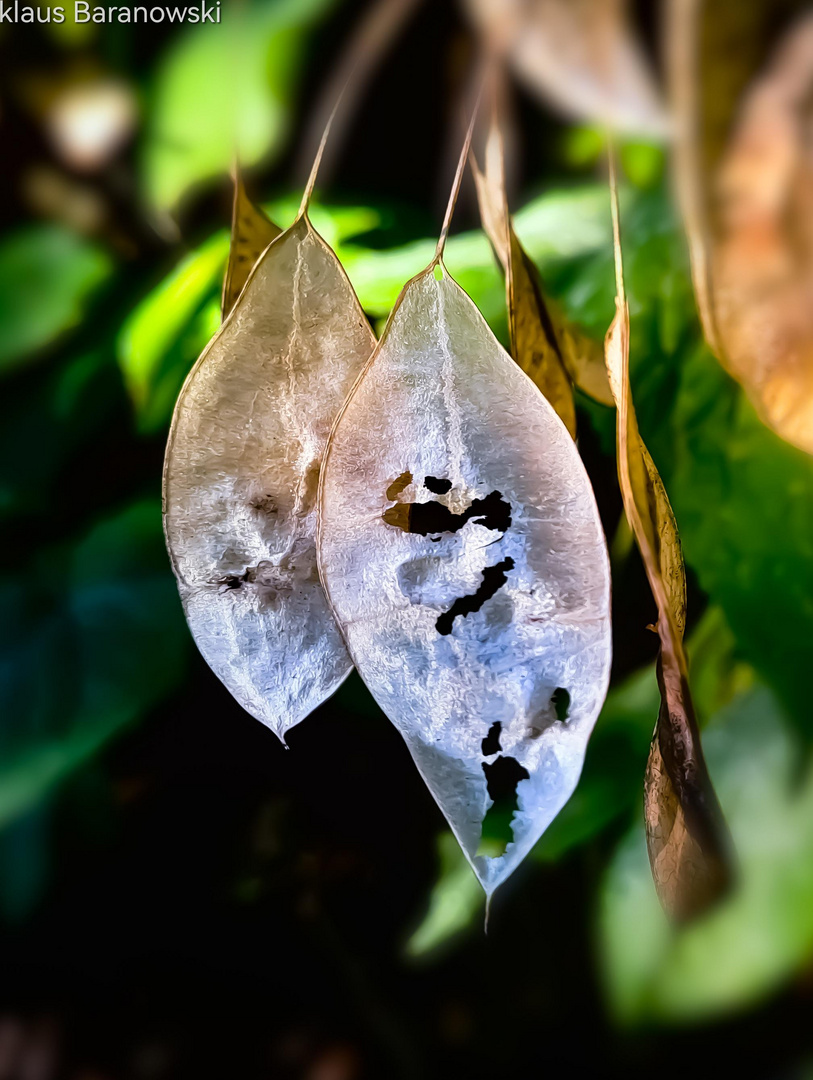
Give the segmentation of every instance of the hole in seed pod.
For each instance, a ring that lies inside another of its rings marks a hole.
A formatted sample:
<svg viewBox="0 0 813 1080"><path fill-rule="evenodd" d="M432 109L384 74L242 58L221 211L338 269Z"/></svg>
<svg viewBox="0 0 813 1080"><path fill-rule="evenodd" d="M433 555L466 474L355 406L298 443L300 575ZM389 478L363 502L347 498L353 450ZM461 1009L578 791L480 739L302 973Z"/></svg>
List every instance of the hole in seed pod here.
<svg viewBox="0 0 813 1080"><path fill-rule="evenodd" d="M494 595L507 582L507 574L514 566L514 560L509 557L491 567L484 568L482 572L482 582L475 593L458 598L449 610L440 615L436 622L436 628L441 635L447 635L451 634L455 620L458 616L465 617L470 614L479 611L483 604Z"/></svg>
<svg viewBox="0 0 813 1080"><path fill-rule="evenodd" d="M570 692L565 688L561 687L557 687L554 691L551 700L553 706L556 714L557 721L564 723L567 721L571 702Z"/></svg>
<svg viewBox="0 0 813 1080"><path fill-rule="evenodd" d="M408 532L426 536L432 534L458 532L470 519L490 530L504 532L511 526L511 507L498 490L481 499L476 499L460 514L453 513L448 507L434 500L424 503L399 503L383 512L383 520L388 524ZM388 498L396 498L391 494L400 478L387 489ZM403 490L411 480L411 479L398 490Z"/></svg>
<svg viewBox="0 0 813 1080"><path fill-rule="evenodd" d="M424 487L433 493L441 495L449 492L453 486L451 481L447 479L437 478L433 476L426 476L424 480Z"/></svg>
<svg viewBox="0 0 813 1080"><path fill-rule="evenodd" d="M491 727L487 735L483 740L481 745L481 749L484 756L490 756L498 753L501 749L501 745L500 738L503 725L499 722L495 722Z"/></svg>
<svg viewBox="0 0 813 1080"><path fill-rule="evenodd" d="M517 787L521 780L529 779L529 773L515 758L502 755L491 763L483 762L482 766L486 779L488 793L492 803L483 821L482 836L486 844L488 854L492 856L502 854L513 839L513 818L518 809Z"/></svg>

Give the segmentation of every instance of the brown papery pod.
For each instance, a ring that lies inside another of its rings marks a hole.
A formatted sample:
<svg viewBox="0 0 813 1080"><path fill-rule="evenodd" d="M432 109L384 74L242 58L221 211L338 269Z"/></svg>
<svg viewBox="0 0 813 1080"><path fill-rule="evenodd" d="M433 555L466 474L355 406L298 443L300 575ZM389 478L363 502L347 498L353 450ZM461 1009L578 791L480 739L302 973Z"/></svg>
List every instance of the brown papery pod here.
<svg viewBox="0 0 813 1080"><path fill-rule="evenodd" d="M265 248L222 326L191 371L179 395L169 435L164 468L164 518L166 538L187 621L204 658L242 706L284 739L285 732L331 695L353 668L322 588L316 567L316 498L322 460L331 426L376 341L339 259L309 223L308 208L327 128L295 223ZM269 230L249 213L249 236L259 243Z"/></svg>
<svg viewBox="0 0 813 1080"><path fill-rule="evenodd" d="M224 321L236 302L255 264L268 245L279 236L282 230L268 218L266 214L248 198L239 166L235 165L233 174L234 188L231 235L228 262L222 291L222 316Z"/></svg>
<svg viewBox="0 0 813 1080"><path fill-rule="evenodd" d="M471 160L482 224L506 276L507 304L512 355L521 368L529 375L555 409L574 438L576 433L576 419L572 388L573 383L590 396L607 405L614 405L601 346L568 322L556 306L545 295L537 268L517 238L509 212L505 181L504 148L496 105L492 113L485 153L485 172L481 171L473 156Z"/></svg>
<svg viewBox="0 0 813 1080"><path fill-rule="evenodd" d="M615 172L611 161L611 192L616 272L616 315L606 338L607 371L617 406L617 448L619 481L626 515L640 550L657 609L661 650L658 665L661 705L647 765L645 784L645 819L648 851L654 882L662 906L675 921L687 921L703 913L726 892L731 880L729 837L705 763L689 687L687 662L682 640L686 606L685 574L676 522L663 483L638 431L629 378L629 317L624 285Z"/></svg>
<svg viewBox="0 0 813 1080"><path fill-rule="evenodd" d="M813 234L810 224L813 208L813 154L808 136L813 75L813 16L809 12L788 27L766 59L765 52L776 7L756 0L670 0L668 34L672 95L677 124L676 165L678 188L687 229L698 308L708 342L726 368L741 383L765 421L784 439L813 454Z"/></svg>

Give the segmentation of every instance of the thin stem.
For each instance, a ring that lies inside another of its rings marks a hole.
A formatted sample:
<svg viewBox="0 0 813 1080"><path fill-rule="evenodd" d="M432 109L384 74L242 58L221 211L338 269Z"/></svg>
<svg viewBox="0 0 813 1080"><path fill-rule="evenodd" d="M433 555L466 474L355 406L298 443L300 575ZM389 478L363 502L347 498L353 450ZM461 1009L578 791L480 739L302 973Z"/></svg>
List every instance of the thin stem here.
<svg viewBox="0 0 813 1080"><path fill-rule="evenodd" d="M480 84L467 131L462 151L459 158L452 187L434 257L433 263L441 262L448 235L450 226L459 193L463 175L470 152L476 119L486 79L482 79Z"/></svg>
<svg viewBox="0 0 813 1080"><path fill-rule="evenodd" d="M324 129L305 189L299 211L298 218L307 212L315 186L318 173L331 127L354 73L351 71L337 97Z"/></svg>

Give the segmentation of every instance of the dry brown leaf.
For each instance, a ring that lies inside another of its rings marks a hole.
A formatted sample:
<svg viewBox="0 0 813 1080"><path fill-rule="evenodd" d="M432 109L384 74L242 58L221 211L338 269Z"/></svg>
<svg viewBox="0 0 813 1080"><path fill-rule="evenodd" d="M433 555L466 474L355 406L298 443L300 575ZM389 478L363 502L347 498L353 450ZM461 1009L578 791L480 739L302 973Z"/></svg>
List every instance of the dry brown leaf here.
<svg viewBox="0 0 813 1080"><path fill-rule="evenodd" d="M248 198L240 170L235 165L234 174L234 192L230 248L222 295L222 316L225 321L243 289L251 271L264 250L282 231Z"/></svg>
<svg viewBox="0 0 813 1080"><path fill-rule="evenodd" d="M485 172L481 171L475 159L471 159L482 223L506 275L507 304L512 355L521 368L530 376L554 408L574 438L576 433L576 419L571 382L604 404L614 404L608 382L601 346L569 324L545 295L537 268L525 251L515 233L508 208L505 180L504 155L498 120L493 114L485 150Z"/></svg>
<svg viewBox="0 0 813 1080"><path fill-rule="evenodd" d="M678 121L677 178L689 240L698 306L708 342L732 375L740 381L767 423L786 440L813 454L813 234L809 224L813 207L813 156L808 135L813 84L813 17L808 13L788 28L767 63L743 93L762 56L772 7L754 0L732 5L723 0L672 0L670 33L673 98Z"/></svg>
<svg viewBox="0 0 813 1080"><path fill-rule="evenodd" d="M502 53L516 75L530 91L575 119L612 123L617 130L662 138L667 132L668 122L651 66L629 20L625 0L466 0L466 9L473 24L486 39L490 48Z"/></svg>
<svg viewBox="0 0 813 1080"><path fill-rule="evenodd" d="M611 178L617 282L616 315L606 340L607 369L618 410L618 471L625 511L639 547L658 611L658 630L661 646L658 668L661 706L649 757L645 781L645 819L649 857L658 896L666 912L677 921L685 921L702 913L726 891L730 880L727 831L705 764L688 681L687 663L682 639L686 606L685 573L676 523L663 483L639 433L629 382L629 316L625 295L614 174Z"/></svg>

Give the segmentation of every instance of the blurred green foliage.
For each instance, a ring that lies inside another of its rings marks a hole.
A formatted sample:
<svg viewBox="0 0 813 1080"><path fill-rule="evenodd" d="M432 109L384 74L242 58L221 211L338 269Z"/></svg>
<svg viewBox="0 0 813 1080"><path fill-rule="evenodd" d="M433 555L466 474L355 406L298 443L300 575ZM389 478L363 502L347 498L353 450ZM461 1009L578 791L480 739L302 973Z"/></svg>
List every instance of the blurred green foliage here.
<svg viewBox="0 0 813 1080"><path fill-rule="evenodd" d="M110 259L103 250L62 226L42 224L22 228L4 238L0 251L0 372L25 361L29 356L78 323L85 312L87 298L108 275L112 267Z"/></svg>
<svg viewBox="0 0 813 1080"><path fill-rule="evenodd" d="M287 134L293 94L308 30L330 4L332 0L280 0L272 5L255 1L236 8L220 26L198 25L176 37L156 69L151 92L150 122L143 148L144 190L158 208L172 208L191 186L204 181L229 168L236 152L247 166L279 151Z"/></svg>

